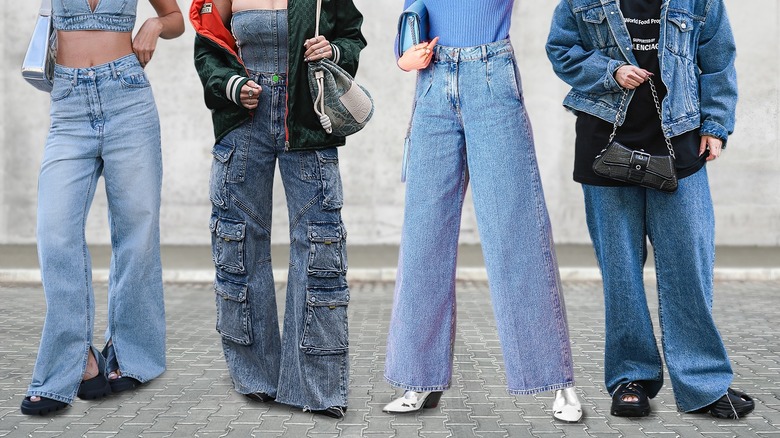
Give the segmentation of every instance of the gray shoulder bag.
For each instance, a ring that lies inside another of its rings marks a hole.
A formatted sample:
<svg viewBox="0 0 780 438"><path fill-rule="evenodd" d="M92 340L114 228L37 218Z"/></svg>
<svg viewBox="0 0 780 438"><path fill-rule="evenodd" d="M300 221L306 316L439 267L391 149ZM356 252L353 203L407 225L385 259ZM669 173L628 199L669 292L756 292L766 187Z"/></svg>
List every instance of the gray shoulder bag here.
<svg viewBox="0 0 780 438"><path fill-rule="evenodd" d="M319 116L322 127L329 134L340 136L348 136L362 129L372 117L374 110L373 100L367 90L355 82L352 76L328 58L308 63L308 70L309 86L313 101L315 113ZM317 11L315 29L315 37L319 36L319 28L322 0L317 0Z"/></svg>

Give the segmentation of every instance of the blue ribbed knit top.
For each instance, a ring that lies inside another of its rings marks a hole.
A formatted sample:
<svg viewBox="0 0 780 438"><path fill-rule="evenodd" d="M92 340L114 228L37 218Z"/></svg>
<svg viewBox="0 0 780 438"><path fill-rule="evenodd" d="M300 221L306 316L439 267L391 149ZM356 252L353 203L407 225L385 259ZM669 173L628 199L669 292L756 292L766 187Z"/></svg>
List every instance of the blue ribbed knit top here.
<svg viewBox="0 0 780 438"><path fill-rule="evenodd" d="M429 39L440 36L439 45L454 47L468 47L486 44L508 38L514 0L424 0L428 13L430 34ZM405 0L404 9L411 5L414 0Z"/></svg>

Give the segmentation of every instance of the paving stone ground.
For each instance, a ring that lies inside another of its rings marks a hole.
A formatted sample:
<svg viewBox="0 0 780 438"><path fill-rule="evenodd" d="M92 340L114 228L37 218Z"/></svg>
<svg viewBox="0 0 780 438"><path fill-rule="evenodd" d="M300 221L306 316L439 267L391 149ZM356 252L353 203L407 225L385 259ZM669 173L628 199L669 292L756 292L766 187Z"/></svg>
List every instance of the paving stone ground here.
<svg viewBox="0 0 780 438"><path fill-rule="evenodd" d="M168 370L164 375L134 392L91 402L78 400L61 415L46 418L21 416L18 407L28 385L44 314L42 287L25 285L0 285L0 436L30 437L108 437L112 436L175 437L333 437L545 437L780 437L780 282L725 282L716 284L715 315L736 371L734 385L755 397L756 412L739 422L677 412L669 383L652 402L653 415L639 420L609 416L610 398L602 386L603 312L601 285L597 282L564 282L573 349L577 387L586 416L580 424L562 424L551 419L552 393L518 397L506 393L501 352L494 325L487 284L478 282L458 283L458 322L453 387L445 393L439 408L408 415L388 415L381 412L382 406L400 393L383 381L386 336L392 301L392 283L353 283L351 287L350 322L351 362L349 410L344 420L337 421L281 405L252 403L233 392L216 331L213 294L208 284L170 285L166 287L166 308L168 316ZM101 334L105 323L106 285L97 285L96 333ZM655 291L647 293L655 313Z"/></svg>

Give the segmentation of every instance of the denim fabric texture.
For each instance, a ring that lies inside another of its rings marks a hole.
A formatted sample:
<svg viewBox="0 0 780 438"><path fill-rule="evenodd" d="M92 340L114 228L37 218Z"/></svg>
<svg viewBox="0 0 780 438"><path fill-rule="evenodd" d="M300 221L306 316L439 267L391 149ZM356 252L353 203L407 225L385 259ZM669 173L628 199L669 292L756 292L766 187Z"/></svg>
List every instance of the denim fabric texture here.
<svg viewBox="0 0 780 438"><path fill-rule="evenodd" d="M134 28L136 17L137 0L99 0L94 10L90 9L89 0L52 0L52 8L54 28L65 31L86 30L94 30L120 32L132 32Z"/></svg>
<svg viewBox="0 0 780 438"><path fill-rule="evenodd" d="M656 269L662 346L679 410L687 412L709 405L726 393L733 376L727 353L712 317L714 252L714 217L706 167L679 182L679 188L673 195L639 187L611 187L583 185L588 226L603 277L606 315L605 366L605 382L610 394L622 383L642 380L650 398L657 394L663 383L662 364L652 326L643 283L643 268L647 255L646 239L652 244Z"/></svg>
<svg viewBox="0 0 780 438"><path fill-rule="evenodd" d="M39 176L37 237L39 257L47 310L39 351L28 395L36 395L71 403L80 383L93 337L94 299L91 281L91 262L85 238L85 223L99 178L103 174L107 194L112 248L109 284L107 340L112 338L123 375L145 382L160 375L165 370L165 321L159 245L159 217L162 171L159 119L149 82L135 55L129 55L106 64L78 69L56 66L54 84L51 94L51 125Z"/></svg>
<svg viewBox="0 0 780 438"><path fill-rule="evenodd" d="M725 141L734 128L737 97L737 82L735 65L736 47L723 0L670 0L662 3L659 48L661 79L670 91L662 103L663 132L671 138L699 127L701 135L709 135ZM617 0L561 0L554 14L547 45L547 52L557 75L573 88L564 100L564 106L573 111L582 111L612 123L616 120L623 91L614 78L616 70L627 63L638 65L632 50L632 43ZM629 91L629 99L633 96L633 91Z"/></svg>
<svg viewBox="0 0 780 438"><path fill-rule="evenodd" d="M213 210L210 225L216 274L217 331L221 334L224 353L236 392L244 394L262 392L276 397L277 402L314 410L347 405L348 379L348 340L347 309L349 294L346 279L346 231L341 218L343 200L337 150L332 148L315 151L285 151L286 75L286 11L253 10L234 15L233 23L250 76L263 88L253 118L231 131L214 146L210 188ZM283 332L280 337L270 247L272 208L272 188L277 161L284 186L289 214L291 247ZM274 46L278 56L259 56L269 51L268 45L258 46L263 41Z"/></svg>
<svg viewBox="0 0 780 438"><path fill-rule="evenodd" d="M526 394L568 387L574 384L567 322L550 225L537 165L531 128L523 102L522 89L511 44L507 39L490 44L468 48L436 47L432 64L419 73L411 126L405 212L393 311L388 338L385 377L391 384L412 391L435 391L450 388L456 327L455 271L462 207L466 186L471 184L496 321L504 357L509 393Z"/></svg>

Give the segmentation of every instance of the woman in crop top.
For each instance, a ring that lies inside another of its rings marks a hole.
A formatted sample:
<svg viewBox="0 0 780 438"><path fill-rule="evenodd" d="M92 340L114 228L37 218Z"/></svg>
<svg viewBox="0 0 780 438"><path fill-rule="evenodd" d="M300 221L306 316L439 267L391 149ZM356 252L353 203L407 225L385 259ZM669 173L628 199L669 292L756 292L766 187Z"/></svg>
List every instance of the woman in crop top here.
<svg viewBox="0 0 780 438"><path fill-rule="evenodd" d="M409 135L405 212L393 311L387 343L386 380L405 391L402 396L386 405L384 411L394 413L409 412L436 406L443 391L451 386L456 327L455 282L457 248L462 206L467 185L470 181L510 394L528 394L556 390L553 417L566 421L578 421L582 412L575 390L568 328L549 219L542 190L530 124L523 101L522 89L509 36L513 1L499 0L472 1L426 0L431 41L409 48L398 61L399 68L419 71Z"/></svg>
<svg viewBox="0 0 780 438"><path fill-rule="evenodd" d="M67 407L75 398L94 399L133 388L160 375L165 370L165 326L159 244L159 216L162 168L159 121L149 82L143 70L154 54L158 38L172 39L183 33L183 18L175 0L150 0L158 15L146 20L133 38L137 0L52 0L53 14L58 40L57 62L51 100L51 123L39 177L37 237L40 266L47 307L45 322L32 380L20 410L27 415L44 415ZM103 355L92 345L94 309L90 258L85 239L85 223L100 175L104 175L111 231L112 255L108 297L108 324Z"/></svg>

